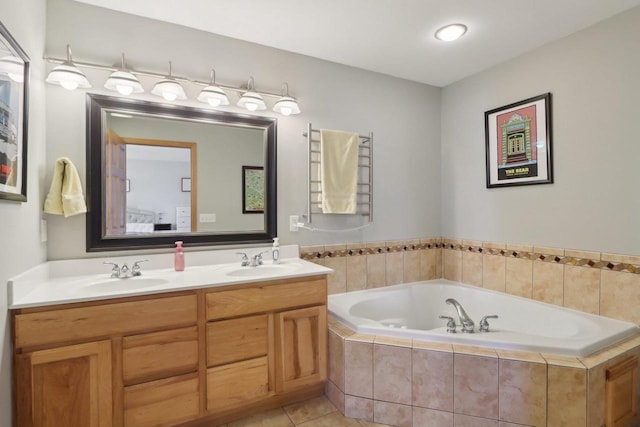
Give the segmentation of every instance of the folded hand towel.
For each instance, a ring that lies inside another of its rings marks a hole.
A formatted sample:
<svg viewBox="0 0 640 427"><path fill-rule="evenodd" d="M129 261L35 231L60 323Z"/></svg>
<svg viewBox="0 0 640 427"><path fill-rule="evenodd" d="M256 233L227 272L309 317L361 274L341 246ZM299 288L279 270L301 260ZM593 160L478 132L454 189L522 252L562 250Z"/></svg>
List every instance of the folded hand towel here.
<svg viewBox="0 0 640 427"><path fill-rule="evenodd" d="M44 212L52 214L63 215L67 217L87 212L86 206L79 176L76 168L69 158L63 157L56 160L51 186L44 205Z"/></svg>
<svg viewBox="0 0 640 427"><path fill-rule="evenodd" d="M320 152L320 176L322 196L322 207L323 213L342 214L355 214L357 209L358 152L359 134L329 130L321 130Z"/></svg>

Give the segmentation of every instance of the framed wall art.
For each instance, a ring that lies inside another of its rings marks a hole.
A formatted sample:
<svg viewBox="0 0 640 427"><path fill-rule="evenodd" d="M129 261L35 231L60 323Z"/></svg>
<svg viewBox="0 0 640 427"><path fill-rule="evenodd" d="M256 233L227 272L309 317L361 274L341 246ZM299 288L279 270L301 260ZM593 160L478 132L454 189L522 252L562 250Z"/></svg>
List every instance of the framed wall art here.
<svg viewBox="0 0 640 427"><path fill-rule="evenodd" d="M243 214L256 213L264 213L264 197L265 185L264 168L256 166L242 166L242 200L243 198L242 209Z"/></svg>
<svg viewBox="0 0 640 427"><path fill-rule="evenodd" d="M4 199L23 202L27 201L27 147L29 75L29 58L3 24L0 21L0 199Z"/></svg>
<svg viewBox="0 0 640 427"><path fill-rule="evenodd" d="M485 112L486 180L486 188L553 183L552 155L551 94L547 93Z"/></svg>

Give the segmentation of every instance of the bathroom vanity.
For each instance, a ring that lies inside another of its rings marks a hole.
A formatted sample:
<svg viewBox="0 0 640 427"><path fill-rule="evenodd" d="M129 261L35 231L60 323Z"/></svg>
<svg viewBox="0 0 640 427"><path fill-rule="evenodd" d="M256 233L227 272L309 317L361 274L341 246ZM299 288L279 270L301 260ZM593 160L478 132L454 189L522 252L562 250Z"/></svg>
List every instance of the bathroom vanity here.
<svg viewBox="0 0 640 427"><path fill-rule="evenodd" d="M215 425L259 411L323 394L326 375L327 329L326 306L327 297L326 276L331 270L300 260L284 260L285 268L281 270L269 265L239 268L237 264L230 264L205 274L196 267L186 271L181 283L170 290L157 292L154 277L145 279L154 284L141 295L112 294L105 299L84 297L82 301L12 309L15 371L15 420L17 426L100 426ZM166 279L161 285L170 288L174 283ZM172 271L152 275L171 277ZM211 284L202 283L208 276Z"/></svg>

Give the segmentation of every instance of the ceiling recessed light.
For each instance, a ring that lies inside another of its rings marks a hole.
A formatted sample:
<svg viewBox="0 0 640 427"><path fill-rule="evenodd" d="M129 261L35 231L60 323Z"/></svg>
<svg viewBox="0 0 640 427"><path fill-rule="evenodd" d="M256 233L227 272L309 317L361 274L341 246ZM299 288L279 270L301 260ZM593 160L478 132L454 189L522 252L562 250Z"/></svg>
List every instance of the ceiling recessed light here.
<svg viewBox="0 0 640 427"><path fill-rule="evenodd" d="M448 42L453 41L458 39L466 33L467 29L466 25L460 24L451 24L438 29L435 33L435 37L440 40Z"/></svg>

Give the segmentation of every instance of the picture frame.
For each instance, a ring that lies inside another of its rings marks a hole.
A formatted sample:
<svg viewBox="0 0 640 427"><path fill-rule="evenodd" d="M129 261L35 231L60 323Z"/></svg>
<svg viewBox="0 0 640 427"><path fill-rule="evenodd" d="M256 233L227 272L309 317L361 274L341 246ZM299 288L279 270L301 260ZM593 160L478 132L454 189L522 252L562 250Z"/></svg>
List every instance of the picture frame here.
<svg viewBox="0 0 640 427"><path fill-rule="evenodd" d="M29 86L30 68L30 59L4 25L0 21L0 199L22 202L27 202L27 146Z"/></svg>
<svg viewBox="0 0 640 427"><path fill-rule="evenodd" d="M265 199L265 182L264 167L260 166L242 166L242 214L255 214L264 213Z"/></svg>
<svg viewBox="0 0 640 427"><path fill-rule="evenodd" d="M540 95L485 112L486 187L491 188L553 183L552 150L552 131L551 92Z"/></svg>
<svg viewBox="0 0 640 427"><path fill-rule="evenodd" d="M191 178L188 178L185 177L181 178L181 191L184 192L191 192L192 187Z"/></svg>

